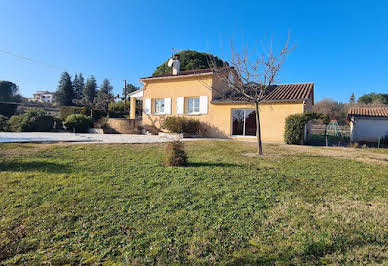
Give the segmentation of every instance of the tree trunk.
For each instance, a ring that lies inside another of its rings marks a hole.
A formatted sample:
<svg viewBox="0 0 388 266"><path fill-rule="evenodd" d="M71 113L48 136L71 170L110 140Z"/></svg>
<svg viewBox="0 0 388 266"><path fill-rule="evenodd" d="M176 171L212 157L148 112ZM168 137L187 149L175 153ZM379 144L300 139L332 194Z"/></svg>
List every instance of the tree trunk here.
<svg viewBox="0 0 388 266"><path fill-rule="evenodd" d="M261 133L260 122L259 105L259 103L257 102L255 102L255 106L256 120L256 133L258 148L257 153L258 155L262 155L263 154L262 149Z"/></svg>

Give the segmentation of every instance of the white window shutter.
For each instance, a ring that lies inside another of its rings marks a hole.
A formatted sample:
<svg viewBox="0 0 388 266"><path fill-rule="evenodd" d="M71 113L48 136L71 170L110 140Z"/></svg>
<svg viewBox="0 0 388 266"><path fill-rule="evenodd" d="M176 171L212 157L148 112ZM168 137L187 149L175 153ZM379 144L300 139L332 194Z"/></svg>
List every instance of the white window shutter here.
<svg viewBox="0 0 388 266"><path fill-rule="evenodd" d="M177 97L177 114L184 114L184 97Z"/></svg>
<svg viewBox="0 0 388 266"><path fill-rule="evenodd" d="M151 114L151 99L149 98L147 98L143 101L145 101L145 105L144 110L145 114Z"/></svg>
<svg viewBox="0 0 388 266"><path fill-rule="evenodd" d="M171 98L164 98L164 114L171 114Z"/></svg>
<svg viewBox="0 0 388 266"><path fill-rule="evenodd" d="M200 96L200 113L203 114L207 114L208 112L208 96Z"/></svg>

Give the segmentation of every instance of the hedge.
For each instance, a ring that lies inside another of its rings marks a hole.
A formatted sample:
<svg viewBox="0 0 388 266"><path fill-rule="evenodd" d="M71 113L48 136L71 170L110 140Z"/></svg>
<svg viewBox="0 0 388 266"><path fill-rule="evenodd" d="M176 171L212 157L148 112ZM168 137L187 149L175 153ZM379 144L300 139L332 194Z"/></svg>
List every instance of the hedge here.
<svg viewBox="0 0 388 266"><path fill-rule="evenodd" d="M305 126L307 122L316 119L322 119L324 124L328 124L329 123L329 119L327 115L320 113L305 113L303 114L297 114L291 115L286 118L285 125L284 141L288 144L292 144L301 145L304 143L304 136Z"/></svg>
<svg viewBox="0 0 388 266"><path fill-rule="evenodd" d="M9 103L0 103L0 115L7 116L5 117L10 117L16 113L17 108L17 104Z"/></svg>
<svg viewBox="0 0 388 266"><path fill-rule="evenodd" d="M69 116L73 114L82 114L86 115L87 110L86 107L70 106L61 106L59 109L59 117L63 120L64 120Z"/></svg>
<svg viewBox="0 0 388 266"><path fill-rule="evenodd" d="M0 115L0 131L8 131L8 121L7 117L3 116L5 115Z"/></svg>
<svg viewBox="0 0 388 266"><path fill-rule="evenodd" d="M64 123L64 125L68 131L80 133L87 133L92 123L92 119L89 117L82 114L74 114L67 117Z"/></svg>
<svg viewBox="0 0 388 266"><path fill-rule="evenodd" d="M9 129L10 131L21 132L45 132L52 131L54 127L54 123L55 119L51 116L46 114L44 111L36 110L29 110L23 114L14 116L11 117L8 123Z"/></svg>
<svg viewBox="0 0 388 266"><path fill-rule="evenodd" d="M178 133L185 133L196 134L200 133L201 127L201 122L195 119L191 119L183 117L173 116L169 116L171 117L168 117L163 121L162 126L165 130L166 129L171 132Z"/></svg>

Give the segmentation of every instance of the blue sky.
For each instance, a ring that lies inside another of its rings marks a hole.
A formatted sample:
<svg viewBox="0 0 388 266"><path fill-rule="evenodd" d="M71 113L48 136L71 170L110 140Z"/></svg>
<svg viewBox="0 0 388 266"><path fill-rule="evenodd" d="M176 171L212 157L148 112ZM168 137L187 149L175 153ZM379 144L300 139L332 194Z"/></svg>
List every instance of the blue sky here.
<svg viewBox="0 0 388 266"><path fill-rule="evenodd" d="M346 102L353 91L358 96L372 91L388 93L388 1L197 1L119 1L85 0L81 1L41 0L0 0L0 49L41 61L61 68L51 68L0 53L0 80L9 80L17 83L23 96L31 96L35 90L55 90L63 67L72 74L79 72L95 75L100 84L105 77L110 78L116 93L122 90L124 79L138 86L139 77L151 75L155 68L171 55L171 48L190 49L213 53L226 59L230 54L228 41L233 40L237 45L243 42L253 48L260 40L265 43L271 40L277 45L282 45L290 31L291 43L296 47L286 60L280 76L281 83L315 82L315 101L327 97Z"/></svg>

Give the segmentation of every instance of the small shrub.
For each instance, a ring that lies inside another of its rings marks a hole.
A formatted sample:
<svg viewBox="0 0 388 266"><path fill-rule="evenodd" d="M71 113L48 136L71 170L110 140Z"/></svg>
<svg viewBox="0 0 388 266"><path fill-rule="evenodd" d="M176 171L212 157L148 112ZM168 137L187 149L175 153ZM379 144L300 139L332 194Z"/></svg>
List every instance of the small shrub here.
<svg viewBox="0 0 388 266"><path fill-rule="evenodd" d="M11 117L8 122L8 127L9 131L15 132L19 131L20 125L23 119L22 115L15 115Z"/></svg>
<svg viewBox="0 0 388 266"><path fill-rule="evenodd" d="M87 133L89 128L90 128L92 122L90 117L88 117L82 114L72 114L65 119L64 126L67 128L65 129L72 132L74 131L78 133Z"/></svg>
<svg viewBox="0 0 388 266"><path fill-rule="evenodd" d="M165 130L166 129L171 132L178 133L185 133L196 134L200 133L201 125L200 121L193 119L189 119L185 117L170 116L165 119L162 126Z"/></svg>
<svg viewBox="0 0 388 266"><path fill-rule="evenodd" d="M5 115L0 115L0 131L8 131L8 121L7 117L3 116Z"/></svg>
<svg viewBox="0 0 388 266"><path fill-rule="evenodd" d="M11 117L9 121L9 130L16 132L47 132L52 130L54 126L54 117L47 115L44 111L36 110L29 110L23 114Z"/></svg>
<svg viewBox="0 0 388 266"><path fill-rule="evenodd" d="M187 166L187 157L184 148L184 143L180 141L176 141L168 143L166 151L167 155L166 154L165 165L168 166Z"/></svg>
<svg viewBox="0 0 388 266"><path fill-rule="evenodd" d="M61 106L59 109L59 117L63 120L64 120L69 116L73 114L80 114L87 111L86 107L70 106ZM85 115L87 114L85 113L84 113Z"/></svg>
<svg viewBox="0 0 388 266"><path fill-rule="evenodd" d="M292 144L299 145L303 144L304 138L304 131L306 123L311 120L318 119L322 119L325 124L326 124L330 121L326 115L319 113L305 113L303 114L297 114L291 115L286 118L285 124L285 128L284 139L287 144Z"/></svg>

